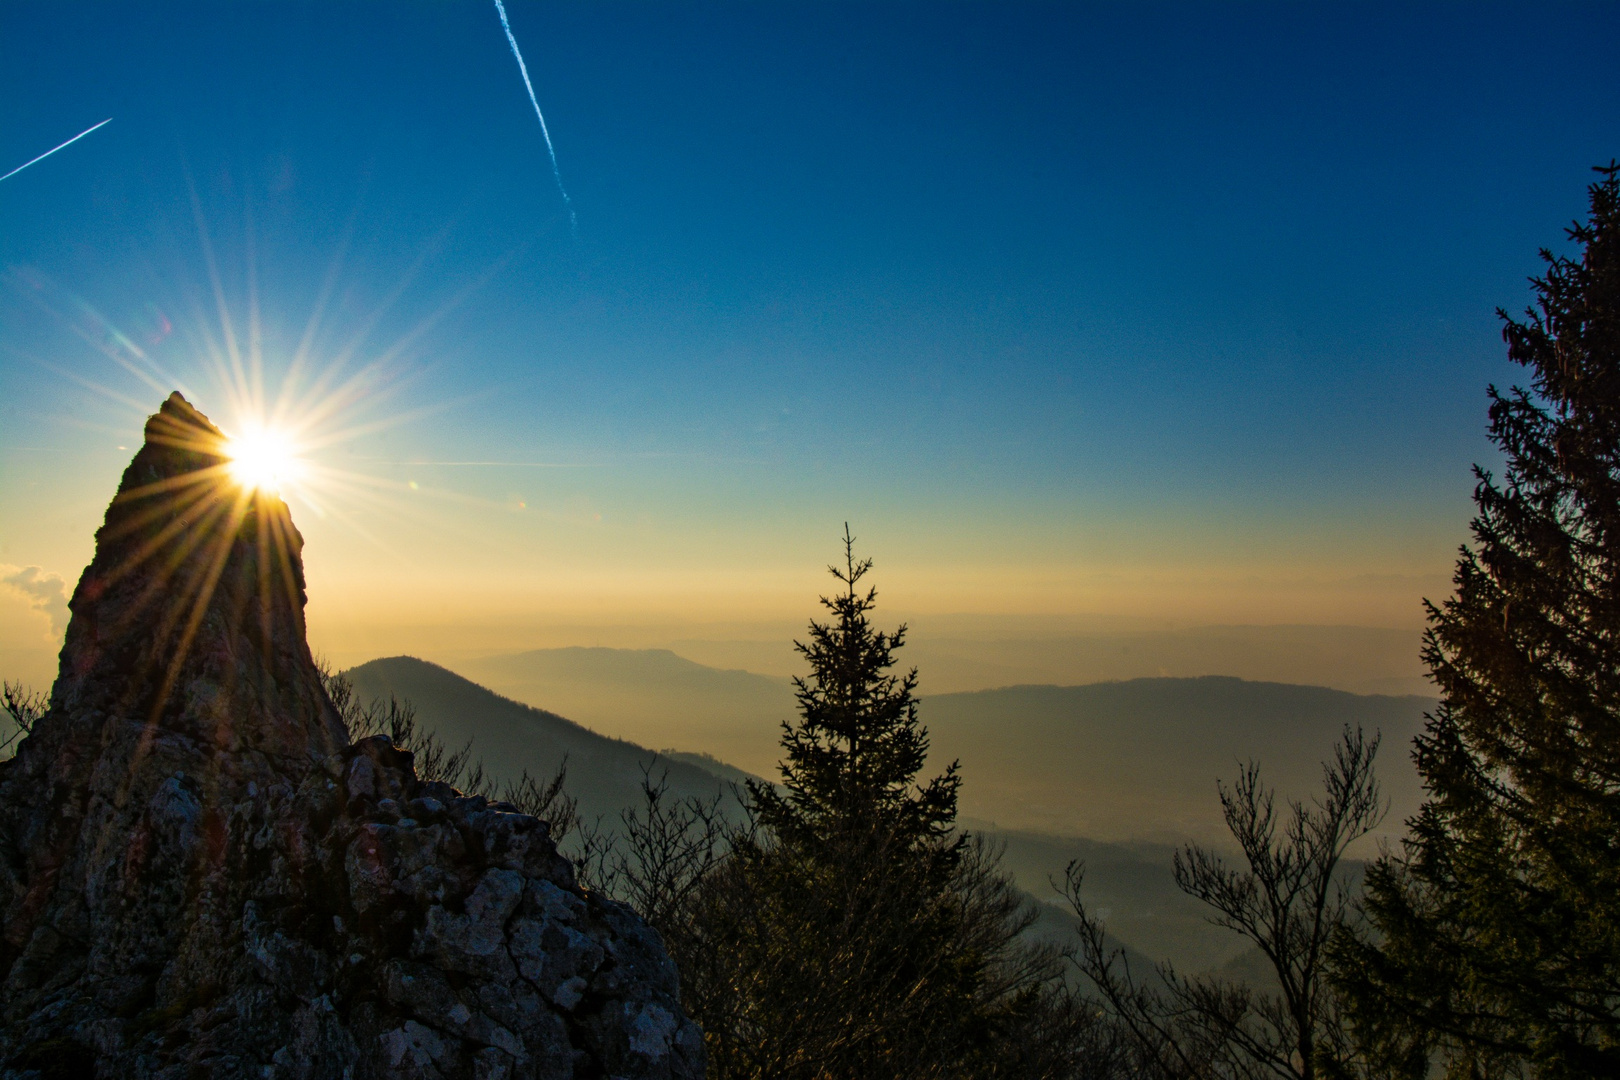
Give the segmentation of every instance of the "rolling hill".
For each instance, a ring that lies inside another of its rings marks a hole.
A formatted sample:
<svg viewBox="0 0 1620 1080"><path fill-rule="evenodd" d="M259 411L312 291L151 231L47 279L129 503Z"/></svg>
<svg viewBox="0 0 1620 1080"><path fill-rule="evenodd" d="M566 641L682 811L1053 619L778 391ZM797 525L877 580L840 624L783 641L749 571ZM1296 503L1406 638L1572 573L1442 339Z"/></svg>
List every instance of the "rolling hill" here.
<svg viewBox="0 0 1620 1080"><path fill-rule="evenodd" d="M1215 782L1233 777L1244 760L1259 759L1264 777L1285 796L1309 797L1319 785L1322 761L1346 724L1384 735L1377 768L1392 807L1383 833L1393 836L1420 802L1421 789L1408 752L1432 699L1353 694L1330 689L1216 677L1188 679L1145 679L1071 687L1027 686L924 698L921 712L933 740L934 761L961 760L964 776L962 813L994 821L1000 827L1106 840L1225 841Z"/></svg>
<svg viewBox="0 0 1620 1080"><path fill-rule="evenodd" d="M1224 835L1214 784L1253 756L1283 793L1309 794L1318 782L1321 763L1346 723L1383 733L1379 770L1393 807L1385 834L1393 834L1418 804L1420 789L1407 752L1431 698L1361 694L1312 686L1204 675L1196 678L1145 678L1071 686L1027 685L923 697L920 712L932 735L934 769L956 758L964 769L963 812L1010 828L1114 840L1220 840ZM791 687L787 679L703 666L665 650L545 649L457 665L463 674L514 698L562 713L599 731L644 745L704 754L757 775L774 777L781 722L795 715Z"/></svg>
<svg viewBox="0 0 1620 1080"><path fill-rule="evenodd" d="M510 700L437 665L407 656L370 661L346 672L362 701L394 695L412 703L421 722L454 749L470 739L475 753L493 775L507 780L525 769L541 780L549 778L566 757L568 764L567 790L577 800L584 819L615 819L622 808L640 804L644 768L667 774L670 793L679 798L710 798L718 791L729 791L728 785L714 774L690 762L667 759L639 745L603 736L559 715Z"/></svg>
<svg viewBox="0 0 1620 1080"><path fill-rule="evenodd" d="M704 666L664 649L560 648L538 650L459 663L455 667L468 677L514 699L562 713L597 730L644 745L707 752L755 774L774 774L781 722L794 716L794 700L788 678Z"/></svg>

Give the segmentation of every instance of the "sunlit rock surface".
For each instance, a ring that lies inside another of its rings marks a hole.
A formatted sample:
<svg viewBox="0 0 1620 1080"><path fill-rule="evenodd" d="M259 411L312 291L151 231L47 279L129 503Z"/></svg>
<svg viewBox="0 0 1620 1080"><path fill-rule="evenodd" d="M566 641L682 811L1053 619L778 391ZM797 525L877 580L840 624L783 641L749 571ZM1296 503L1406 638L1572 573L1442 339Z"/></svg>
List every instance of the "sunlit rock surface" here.
<svg viewBox="0 0 1620 1080"><path fill-rule="evenodd" d="M225 469L220 434L176 393L147 424L145 444L125 473L77 591L49 711L10 762L0 763L0 1074L7 1077L694 1078L703 1074L700 1034L678 1007L676 973L655 934L626 907L579 889L541 821L415 776L410 755L377 736L352 745L323 690L304 637L301 541L279 497L244 492Z"/></svg>

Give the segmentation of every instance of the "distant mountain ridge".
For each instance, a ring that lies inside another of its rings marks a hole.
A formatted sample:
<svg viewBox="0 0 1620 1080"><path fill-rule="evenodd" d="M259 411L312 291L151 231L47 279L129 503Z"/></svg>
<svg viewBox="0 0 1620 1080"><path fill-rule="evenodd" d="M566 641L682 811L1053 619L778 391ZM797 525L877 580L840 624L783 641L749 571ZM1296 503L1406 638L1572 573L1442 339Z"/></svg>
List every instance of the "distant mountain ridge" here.
<svg viewBox="0 0 1620 1080"><path fill-rule="evenodd" d="M781 722L795 715L790 680L737 669L721 669L699 664L666 649L615 649L590 646L537 650L458 663L455 668L467 677L515 699L562 713L592 728L645 745L706 752L755 774L773 774Z"/></svg>
<svg viewBox="0 0 1620 1080"><path fill-rule="evenodd" d="M1325 688L1207 676L1183 679L1140 679L1075 686L1023 686L923 698L921 709L937 761L961 760L964 772L963 813L995 821L1000 827L1109 840L1225 841L1215 784L1232 779L1245 761L1258 759L1264 778L1286 796L1308 797L1320 783L1321 767L1345 725L1383 734L1377 770L1392 806L1385 828L1396 832L1421 801L1421 788L1408 754L1432 699L1414 696L1361 695Z"/></svg>
<svg viewBox="0 0 1620 1080"><path fill-rule="evenodd" d="M1421 791L1407 754L1431 697L1357 694L1323 687L1218 676L1140 678L1063 686L1042 684L923 696L920 710L932 736L934 769L958 758L964 766L963 812L1012 828L1113 840L1198 838L1216 842L1223 837L1215 780L1230 778L1251 756L1259 759L1268 779L1287 793L1304 794L1315 788L1321 762L1346 724L1385 735L1379 770L1392 803L1389 833L1417 807ZM705 754L755 775L774 778L782 722L796 715L788 679L707 667L667 650L577 649L539 650L456 665L466 676L520 700L569 716L599 731L645 745Z"/></svg>
<svg viewBox="0 0 1620 1080"><path fill-rule="evenodd" d="M1017 685L1080 685L1158 677L1193 678L1219 674L1253 681L1325 686L1361 694L1425 694L1430 689L1420 657L1420 631L1415 629L1306 625L1211 625L1177 629L1101 630L1073 633L995 635L992 619L974 636L962 634L973 621L919 619L911 657L923 670L925 693L954 693Z"/></svg>

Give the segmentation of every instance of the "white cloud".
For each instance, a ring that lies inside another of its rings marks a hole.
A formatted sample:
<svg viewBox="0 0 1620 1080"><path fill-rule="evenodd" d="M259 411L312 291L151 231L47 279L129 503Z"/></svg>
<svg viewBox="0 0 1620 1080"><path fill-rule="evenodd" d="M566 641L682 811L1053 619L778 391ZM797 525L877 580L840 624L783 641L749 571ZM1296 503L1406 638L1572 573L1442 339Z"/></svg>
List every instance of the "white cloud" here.
<svg viewBox="0 0 1620 1080"><path fill-rule="evenodd" d="M21 593L33 608L45 614L50 619L52 632L58 635L64 631L69 618L67 584L61 576L36 566L20 567L0 564L0 583Z"/></svg>

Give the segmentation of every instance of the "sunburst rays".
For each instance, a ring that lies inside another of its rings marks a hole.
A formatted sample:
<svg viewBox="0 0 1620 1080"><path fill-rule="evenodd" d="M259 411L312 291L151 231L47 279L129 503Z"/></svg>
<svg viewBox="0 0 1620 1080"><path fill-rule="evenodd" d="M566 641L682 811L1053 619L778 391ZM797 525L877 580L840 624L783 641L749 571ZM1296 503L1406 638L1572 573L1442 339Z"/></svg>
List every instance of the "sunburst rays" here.
<svg viewBox="0 0 1620 1080"><path fill-rule="evenodd" d="M147 442L182 455L188 468L144 477L133 464L99 539L113 556L92 589L118 588L126 598L116 610L143 625L160 688L151 706L156 720L183 673L211 612L230 620L266 650L292 630L303 647L302 541L292 517L307 512L407 563L415 560L395 538L429 527L464 535L469 544L488 540L468 519L467 510L505 510L505 503L396 478L398 461L337 461L334 450L410 425L461 402L441 400L424 409L399 406L406 389L428 369L428 344L439 322L498 272L505 259L421 304L418 318L401 322L396 312L424 292L419 285L445 236L431 238L369 308L354 301L363 291L346 274L350 228L309 294L308 319L285 334L288 297L264 294L251 220L240 244L215 245L199 202L192 199L201 273L171 275L162 308L143 298L87 300L30 268L12 268L6 279L91 350L92 366L36 360L129 418L102 428L123 443L131 420L149 413L152 392L177 390L218 425L187 409L165 409L147 425ZM228 287L218 254L240 249L243 266ZM123 327L111 312L139 312ZM85 409L73 422L92 428ZM277 339L291 346L278 354Z"/></svg>
<svg viewBox="0 0 1620 1080"><path fill-rule="evenodd" d="M145 425L146 451L137 455L108 514L84 593L89 600L117 589L120 602L103 610L127 625L101 625L95 632L143 637L150 697L151 720L161 715L184 672L207 620L217 617L236 623L228 628L268 650L292 640L303 650L302 538L294 527L289 503L353 527L359 538L381 544L350 512L359 508L406 517L421 509L422 492L395 480L335 465L329 450L421 419L435 410L388 407L422 367L425 336L486 275L442 297L390 339L375 344L388 310L402 302L425 260L416 259L374 308L337 319L333 297L342 292L343 250L332 261L290 355L275 355L266 348L265 312L280 313L285 303L264 303L251 240L245 248L244 296L227 288L200 207L196 215L206 285L169 309L191 312L191 317L162 315L165 336L159 342L115 322L116 301L93 304L29 268L12 268L6 281L86 345L104 366L41 362L125 415L147 415L153 391L179 390L201 413L172 400ZM88 428L88 409L73 420ZM342 310L353 311L352 289Z"/></svg>

